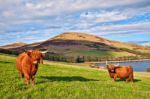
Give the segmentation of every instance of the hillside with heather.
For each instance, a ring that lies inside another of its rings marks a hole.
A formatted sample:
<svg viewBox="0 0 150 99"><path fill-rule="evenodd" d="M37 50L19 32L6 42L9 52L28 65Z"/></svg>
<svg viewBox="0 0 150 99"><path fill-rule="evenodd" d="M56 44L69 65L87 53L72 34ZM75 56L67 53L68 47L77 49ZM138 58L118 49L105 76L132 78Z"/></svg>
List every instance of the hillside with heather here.
<svg viewBox="0 0 150 99"><path fill-rule="evenodd" d="M150 48L145 46L138 45L125 43L116 41L109 40L104 38L93 35L88 34L84 33L74 32L66 32L64 33L59 35L42 42L37 42L30 44L26 44L22 46L14 46L14 44L9 45L9 47L7 47L7 51L8 50L14 51L19 53L25 50L28 50L35 49L47 51L47 55L51 55L67 57L76 57L80 56L91 57L126 57L130 56L132 57L139 56L137 57L143 56L149 54ZM5 48L6 49L7 44L6 46L2 46L1 48ZM52 56L48 56L46 57L50 57Z"/></svg>

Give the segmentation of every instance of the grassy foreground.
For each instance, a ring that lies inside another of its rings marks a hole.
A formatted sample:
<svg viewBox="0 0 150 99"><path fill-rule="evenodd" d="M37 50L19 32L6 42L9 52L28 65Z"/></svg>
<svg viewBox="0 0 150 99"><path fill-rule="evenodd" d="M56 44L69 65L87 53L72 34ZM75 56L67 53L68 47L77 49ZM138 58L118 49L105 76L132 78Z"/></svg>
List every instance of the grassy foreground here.
<svg viewBox="0 0 150 99"><path fill-rule="evenodd" d="M15 57L12 57L4 55L0 55L0 99L150 99L150 74L148 73L135 73L135 79L136 79L134 83L126 83L123 81L119 81L115 82L111 79L109 77L107 72L94 69L81 67L72 65L71 64L57 63L53 63L53 62L46 65L40 65L39 68L38 72L36 76L36 80L37 84L34 86L31 85L29 86L24 85L23 80L20 80L19 74L16 70L15 65Z"/></svg>

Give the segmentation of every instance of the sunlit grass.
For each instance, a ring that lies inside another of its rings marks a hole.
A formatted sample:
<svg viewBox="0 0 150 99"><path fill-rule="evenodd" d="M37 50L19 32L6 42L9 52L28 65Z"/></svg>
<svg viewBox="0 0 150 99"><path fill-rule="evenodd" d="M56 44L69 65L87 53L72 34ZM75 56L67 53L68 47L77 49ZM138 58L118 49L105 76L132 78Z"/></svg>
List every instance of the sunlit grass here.
<svg viewBox="0 0 150 99"><path fill-rule="evenodd" d="M149 99L150 95L150 77L149 73L135 73L135 79L136 79L134 83L127 83L123 81L117 80L119 81L115 82L111 79L109 77L107 72L94 69L76 66L75 64L59 63L55 62L47 63L47 65L40 65L39 68L38 72L36 76L36 83L38 83L34 86L30 85L31 86L25 86L23 80L20 80L20 78L15 66L15 57L5 56L7 55L0 55L0 99L32 99Z"/></svg>

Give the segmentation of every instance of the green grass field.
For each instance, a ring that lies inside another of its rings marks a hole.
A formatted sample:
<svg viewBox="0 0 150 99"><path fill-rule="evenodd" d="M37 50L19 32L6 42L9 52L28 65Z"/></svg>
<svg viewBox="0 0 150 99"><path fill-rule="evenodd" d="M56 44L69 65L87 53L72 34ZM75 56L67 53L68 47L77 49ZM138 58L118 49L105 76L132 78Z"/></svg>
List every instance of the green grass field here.
<svg viewBox="0 0 150 99"><path fill-rule="evenodd" d="M128 83L119 80L116 82L109 78L108 74L106 71L77 66L71 64L63 63L58 63L50 62L52 63L47 63L47 65L40 65L39 68L38 72L36 76L36 80L37 84L34 86L30 85L28 86L24 85L24 84L23 80L20 80L20 77L15 67L15 57L12 57L4 55L0 55L0 99L150 99L150 73L135 73L135 82L133 83Z"/></svg>

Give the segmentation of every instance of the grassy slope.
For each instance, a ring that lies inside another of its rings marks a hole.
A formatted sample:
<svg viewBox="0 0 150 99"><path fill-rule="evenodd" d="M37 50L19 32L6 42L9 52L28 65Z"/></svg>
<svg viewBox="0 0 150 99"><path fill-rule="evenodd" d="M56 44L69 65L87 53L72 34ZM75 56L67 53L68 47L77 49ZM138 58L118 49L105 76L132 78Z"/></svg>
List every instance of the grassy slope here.
<svg viewBox="0 0 150 99"><path fill-rule="evenodd" d="M109 77L107 73L107 72L88 68L80 67L69 64L69 65L62 63L50 63L50 65L40 65L39 70L36 76L37 84L38 85L32 86L28 86L24 85L23 80L20 80L18 72L16 71L15 64L15 57L0 55L0 99L7 98L11 98L18 99L16 98L33 99L85 99L149 99L150 95L150 74L148 73L135 73L136 82L134 83L126 83L123 81L113 82Z"/></svg>
<svg viewBox="0 0 150 99"><path fill-rule="evenodd" d="M89 56L97 56L101 57L112 56L118 57L125 56L132 56L133 54L127 52L123 52L122 50L122 52L110 51L78 51L79 56L80 55Z"/></svg>

